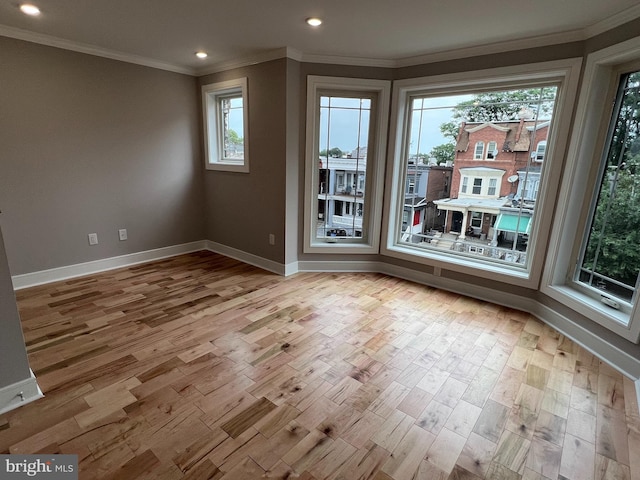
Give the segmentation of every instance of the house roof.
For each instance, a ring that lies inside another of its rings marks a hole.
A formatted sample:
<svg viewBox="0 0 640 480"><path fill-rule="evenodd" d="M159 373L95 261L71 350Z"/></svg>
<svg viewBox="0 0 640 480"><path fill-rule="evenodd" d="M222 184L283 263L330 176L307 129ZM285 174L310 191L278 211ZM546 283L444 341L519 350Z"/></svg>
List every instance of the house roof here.
<svg viewBox="0 0 640 480"><path fill-rule="evenodd" d="M486 128L491 128L496 130L497 140L504 133L506 133L506 137L501 147L501 151L514 152L524 152L529 151L533 131L549 125L550 121L546 120L537 121L533 120L514 120L516 121L494 122L464 122L461 126L456 145L456 152L465 152L469 149L470 134L474 133Z"/></svg>

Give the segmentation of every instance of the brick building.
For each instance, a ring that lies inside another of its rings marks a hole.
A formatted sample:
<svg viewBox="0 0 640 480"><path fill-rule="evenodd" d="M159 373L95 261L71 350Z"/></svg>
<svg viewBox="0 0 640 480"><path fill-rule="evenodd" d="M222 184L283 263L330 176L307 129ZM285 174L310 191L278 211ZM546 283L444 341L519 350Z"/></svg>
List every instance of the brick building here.
<svg viewBox="0 0 640 480"><path fill-rule="evenodd" d="M541 168L545 153L549 124L547 120L540 121L522 119L502 122L466 122L461 124L457 140L450 198L433 202L446 213L445 232L458 233L460 239L470 236L490 239L494 245L498 243L498 236L514 239L516 235L525 235L529 233L530 221L538 190Z"/></svg>

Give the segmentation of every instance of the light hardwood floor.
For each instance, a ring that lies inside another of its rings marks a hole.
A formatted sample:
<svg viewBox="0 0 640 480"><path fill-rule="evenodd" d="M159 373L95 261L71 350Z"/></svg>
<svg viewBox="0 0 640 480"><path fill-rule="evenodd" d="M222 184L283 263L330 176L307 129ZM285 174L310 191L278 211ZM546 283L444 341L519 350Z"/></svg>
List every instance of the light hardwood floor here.
<svg viewBox="0 0 640 480"><path fill-rule="evenodd" d="M633 383L566 338L527 314L378 274L300 274L284 278L209 252L201 252L17 292L31 364L46 397L0 417L0 453L73 453L79 455L80 478L139 479L378 479L640 479L640 417Z"/></svg>

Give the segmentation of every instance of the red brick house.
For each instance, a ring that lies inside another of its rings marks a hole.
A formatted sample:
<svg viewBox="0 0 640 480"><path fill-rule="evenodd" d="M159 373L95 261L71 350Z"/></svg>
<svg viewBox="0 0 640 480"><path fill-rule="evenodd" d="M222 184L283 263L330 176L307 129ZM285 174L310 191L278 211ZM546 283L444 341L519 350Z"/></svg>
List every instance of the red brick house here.
<svg viewBox="0 0 640 480"><path fill-rule="evenodd" d="M540 171L545 154L549 120L521 120L497 122L465 122L461 124L457 140L450 198L434 202L440 210L446 211L445 232L459 233L461 240L470 235L496 240L499 232L524 234L528 233L530 215L525 221L519 220L517 226L513 227L513 220L509 215L509 209L517 205L532 213L540 178Z"/></svg>

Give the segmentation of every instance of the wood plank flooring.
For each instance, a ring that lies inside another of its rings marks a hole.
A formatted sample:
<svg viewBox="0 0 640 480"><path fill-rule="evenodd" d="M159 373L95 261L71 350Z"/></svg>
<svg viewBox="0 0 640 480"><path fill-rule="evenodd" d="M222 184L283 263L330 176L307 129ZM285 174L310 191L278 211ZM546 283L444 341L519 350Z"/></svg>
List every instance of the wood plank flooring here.
<svg viewBox="0 0 640 480"><path fill-rule="evenodd" d="M491 479L640 480L640 421L634 383L569 340L527 314L378 274L297 274L287 279L209 252L201 252L17 292L30 362L46 397L0 417L0 453L74 453L79 457L81 479L282 479L319 480Z"/></svg>

